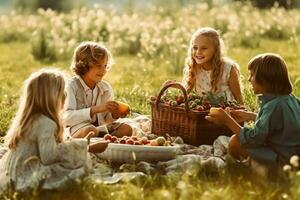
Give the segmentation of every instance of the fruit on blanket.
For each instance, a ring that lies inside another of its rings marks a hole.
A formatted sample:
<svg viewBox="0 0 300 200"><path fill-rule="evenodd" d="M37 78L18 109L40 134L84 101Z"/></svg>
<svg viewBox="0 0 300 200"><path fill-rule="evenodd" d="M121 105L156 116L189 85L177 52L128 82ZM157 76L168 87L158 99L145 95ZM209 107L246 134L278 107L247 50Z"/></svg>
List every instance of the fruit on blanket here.
<svg viewBox="0 0 300 200"><path fill-rule="evenodd" d="M118 138L116 136L112 136L111 138L111 142L113 142L113 143L117 141Z"/></svg>
<svg viewBox="0 0 300 200"><path fill-rule="evenodd" d="M121 144L126 144L126 140L122 138L121 138L119 142Z"/></svg>
<svg viewBox="0 0 300 200"><path fill-rule="evenodd" d="M119 102L117 102L119 106L118 105L118 109L119 113L123 115L123 114L127 114L126 115L130 113L130 106L128 104L121 102L117 101Z"/></svg>
<svg viewBox="0 0 300 200"><path fill-rule="evenodd" d="M149 143L149 141L146 137L142 137L139 141L143 144L145 145Z"/></svg>
<svg viewBox="0 0 300 200"><path fill-rule="evenodd" d="M165 137L161 136L158 137L154 139L151 139L151 140L146 137L145 136L140 138L136 136L123 136L122 138L118 138L109 134L105 134L107 135L104 135L104 140L105 140L111 143L125 144L132 145L140 145L159 146L172 146L171 142L170 141L165 139Z"/></svg>
<svg viewBox="0 0 300 200"><path fill-rule="evenodd" d="M104 136L104 140L110 140L111 141L112 136L109 134L105 134Z"/></svg>
<svg viewBox="0 0 300 200"><path fill-rule="evenodd" d="M139 141L134 141L134 145L141 145L143 144Z"/></svg>
<svg viewBox="0 0 300 200"><path fill-rule="evenodd" d="M131 136L130 138L134 140L135 141L139 140L138 139L138 137L136 136Z"/></svg>
<svg viewBox="0 0 300 200"><path fill-rule="evenodd" d="M158 146L163 146L165 144L166 140L164 137L160 136L156 138L156 143L157 141Z"/></svg>
<svg viewBox="0 0 300 200"><path fill-rule="evenodd" d="M159 146L156 140L155 139L153 140L150 141L150 146Z"/></svg>
<svg viewBox="0 0 300 200"><path fill-rule="evenodd" d="M134 140L132 139L127 139L126 142L126 144L132 144L130 145L134 144Z"/></svg>

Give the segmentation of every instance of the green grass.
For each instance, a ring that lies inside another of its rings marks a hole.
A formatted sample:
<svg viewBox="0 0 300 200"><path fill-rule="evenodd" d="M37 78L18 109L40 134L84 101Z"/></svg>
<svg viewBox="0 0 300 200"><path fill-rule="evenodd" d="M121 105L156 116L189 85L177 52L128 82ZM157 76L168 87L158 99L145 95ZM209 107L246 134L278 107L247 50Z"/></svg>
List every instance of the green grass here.
<svg viewBox="0 0 300 200"><path fill-rule="evenodd" d="M97 183L87 179L80 183L76 183L69 186L56 193L44 191L42 192L36 191L32 194L11 194L11 198L20 199L27 197L31 199L129 199L226 199L284 199L284 192L292 199L298 199L295 195L299 193L298 184L291 186L289 190L279 182L271 182L260 180L245 169L234 165L226 168L226 170L221 172L212 171L210 175L198 169L194 173L189 172L173 177L165 176L160 172L151 175L144 179L133 182L108 185ZM162 60L143 60L134 56L122 56L114 55L116 63L105 78L109 81L114 89L116 95L116 99L128 102L135 112L143 114L150 114L150 108L148 102L150 96L158 94L161 84L168 79L174 79L181 80L181 75L172 72L172 69ZM23 81L28 77L30 73L44 66L54 66L62 68L70 73L69 66L71 62L71 57L52 63L44 63L34 60L30 52L30 45L27 43L6 43L0 45L1 56L0 57L0 120L0 134L3 136L7 130L17 108ZM298 68L300 63L300 53L299 45L291 45L284 41L277 41L263 40L260 48L256 49L249 49L240 47L230 49L228 55L239 63L244 77L245 88L245 98L246 104L251 104L249 107L254 110L257 109L256 98L247 88L247 63L252 56L267 51L281 54L286 60L289 67L290 77L294 82L300 75ZM295 94L300 97L300 91L295 87Z"/></svg>

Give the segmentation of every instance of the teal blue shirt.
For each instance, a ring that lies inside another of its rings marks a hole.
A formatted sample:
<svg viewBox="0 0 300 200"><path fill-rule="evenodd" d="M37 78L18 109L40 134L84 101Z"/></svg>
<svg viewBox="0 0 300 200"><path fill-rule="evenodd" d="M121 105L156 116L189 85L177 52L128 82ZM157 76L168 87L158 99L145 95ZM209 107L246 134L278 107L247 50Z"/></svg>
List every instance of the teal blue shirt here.
<svg viewBox="0 0 300 200"><path fill-rule="evenodd" d="M279 95L266 94L259 97L260 103L260 110L255 123L254 128L243 127L240 132L240 143L246 149L249 154L249 156L265 164L271 164L269 165L288 163L289 159L292 155L300 155L300 103L299 99L292 95Z"/></svg>

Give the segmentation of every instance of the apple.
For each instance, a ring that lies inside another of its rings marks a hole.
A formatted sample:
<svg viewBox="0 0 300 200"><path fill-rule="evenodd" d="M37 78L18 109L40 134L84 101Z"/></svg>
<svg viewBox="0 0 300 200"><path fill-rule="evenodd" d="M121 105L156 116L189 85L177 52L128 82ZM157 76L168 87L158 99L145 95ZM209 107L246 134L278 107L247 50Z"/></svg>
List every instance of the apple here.
<svg viewBox="0 0 300 200"><path fill-rule="evenodd" d="M123 139L120 139L119 143L122 144L126 144L126 140L122 138Z"/></svg>
<svg viewBox="0 0 300 200"><path fill-rule="evenodd" d="M146 137L142 137L139 141L143 144L145 145L146 144L149 142L147 138Z"/></svg>
<svg viewBox="0 0 300 200"><path fill-rule="evenodd" d="M112 144L113 143L119 139L115 136L112 136L110 140L111 140Z"/></svg>
<svg viewBox="0 0 300 200"><path fill-rule="evenodd" d="M155 139L150 141L150 146L158 146L158 144L156 140Z"/></svg>
<svg viewBox="0 0 300 200"><path fill-rule="evenodd" d="M165 144L166 140L164 137L160 136L156 138L156 143L157 141L158 146L163 146Z"/></svg>
<svg viewBox="0 0 300 200"><path fill-rule="evenodd" d="M105 134L104 136L104 140L111 140L112 138L113 137L109 134Z"/></svg>
<svg viewBox="0 0 300 200"><path fill-rule="evenodd" d="M126 144L130 144L130 145L134 144L134 140L130 139L127 139L126 142Z"/></svg>

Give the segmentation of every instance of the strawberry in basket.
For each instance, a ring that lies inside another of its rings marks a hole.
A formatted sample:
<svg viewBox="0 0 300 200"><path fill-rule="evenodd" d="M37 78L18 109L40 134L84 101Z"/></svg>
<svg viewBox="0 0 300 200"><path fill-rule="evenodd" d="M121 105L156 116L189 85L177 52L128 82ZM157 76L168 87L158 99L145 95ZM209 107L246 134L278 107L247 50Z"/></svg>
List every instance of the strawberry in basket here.
<svg viewBox="0 0 300 200"><path fill-rule="evenodd" d="M225 94L216 94L209 92L204 94L202 95L204 96L200 96L194 93L191 93L187 95L187 101L185 101L185 97L181 94L175 95L177 94L169 94L161 97L159 101L159 103L163 103L165 105L177 108L181 108L181 109L185 108L185 102L186 102L189 109L189 110L197 112L198 111L208 111L212 107L219 107L224 108L229 107L235 109L244 109L244 107L243 106L238 104L237 101L228 101ZM149 99L153 102L157 101L157 96L153 96Z"/></svg>

